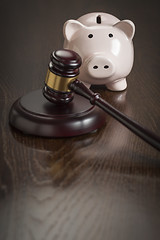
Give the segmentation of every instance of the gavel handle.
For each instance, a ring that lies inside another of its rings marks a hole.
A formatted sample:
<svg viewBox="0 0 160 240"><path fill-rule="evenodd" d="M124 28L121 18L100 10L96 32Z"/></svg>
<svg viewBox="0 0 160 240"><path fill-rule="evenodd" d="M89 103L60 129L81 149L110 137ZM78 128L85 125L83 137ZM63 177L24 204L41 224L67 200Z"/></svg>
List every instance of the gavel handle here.
<svg viewBox="0 0 160 240"><path fill-rule="evenodd" d="M92 105L95 105L99 107L105 111L107 113L113 117L141 138L148 143L158 150L160 151L160 137L151 131L143 127L138 123L122 113L115 108L107 102L101 98L100 94L96 93L94 93L89 89L81 82L78 80L76 80L71 83L70 82L69 88L74 92L84 97L89 100Z"/></svg>

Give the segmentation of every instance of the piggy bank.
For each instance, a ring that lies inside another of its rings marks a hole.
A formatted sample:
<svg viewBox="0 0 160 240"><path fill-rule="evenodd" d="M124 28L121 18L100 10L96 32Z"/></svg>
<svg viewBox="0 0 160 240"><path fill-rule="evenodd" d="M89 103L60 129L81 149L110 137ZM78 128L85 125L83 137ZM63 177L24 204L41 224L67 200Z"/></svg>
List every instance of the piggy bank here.
<svg viewBox="0 0 160 240"><path fill-rule="evenodd" d="M134 57L134 52L132 40L135 32L135 26L133 22L129 20L120 20L112 15L106 13L98 12L94 12L82 16L76 20L69 20L65 22L63 30L64 36L64 48L72 50L76 52L81 56L82 60L82 65L80 71L79 80L85 83L88 87L91 85L106 85L107 88L113 91L121 91L126 89L127 85L126 78L132 69Z"/></svg>

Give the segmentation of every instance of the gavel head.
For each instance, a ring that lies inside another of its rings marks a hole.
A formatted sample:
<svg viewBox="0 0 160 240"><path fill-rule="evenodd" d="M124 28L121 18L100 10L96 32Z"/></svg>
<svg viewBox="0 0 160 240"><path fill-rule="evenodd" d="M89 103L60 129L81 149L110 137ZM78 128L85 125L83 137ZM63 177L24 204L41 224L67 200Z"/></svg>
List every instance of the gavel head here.
<svg viewBox="0 0 160 240"><path fill-rule="evenodd" d="M53 52L50 57L50 61L48 70L45 82L45 85L43 89L43 95L50 101L57 104L69 103L73 98L73 93L69 88L69 84L75 80L78 77L79 73L79 68L81 65L81 57L75 52L70 50L64 49L60 50L58 50Z"/></svg>

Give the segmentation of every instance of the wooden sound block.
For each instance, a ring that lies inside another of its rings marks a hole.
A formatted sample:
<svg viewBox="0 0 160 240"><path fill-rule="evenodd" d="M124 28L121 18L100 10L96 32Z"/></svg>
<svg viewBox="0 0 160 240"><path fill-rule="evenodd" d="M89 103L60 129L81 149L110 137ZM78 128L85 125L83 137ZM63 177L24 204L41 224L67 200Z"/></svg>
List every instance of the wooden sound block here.
<svg viewBox="0 0 160 240"><path fill-rule="evenodd" d="M11 109L9 116L9 121L12 126L24 133L37 136L50 137L68 137L85 134L93 131L101 127L105 124L106 120L106 114L102 110L95 106L91 105L89 101L75 93L74 98L69 104L58 105L50 102L43 96L41 88L40 90L35 90L20 98L14 103Z"/></svg>

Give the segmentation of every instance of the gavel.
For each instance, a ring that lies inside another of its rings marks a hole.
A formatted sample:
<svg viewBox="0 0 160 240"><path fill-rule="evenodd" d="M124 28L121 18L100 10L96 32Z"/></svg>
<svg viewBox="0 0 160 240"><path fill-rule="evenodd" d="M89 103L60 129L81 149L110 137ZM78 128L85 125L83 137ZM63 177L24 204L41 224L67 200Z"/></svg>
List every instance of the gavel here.
<svg viewBox="0 0 160 240"><path fill-rule="evenodd" d="M58 104L67 103L73 100L73 92L82 96L89 100L91 104L99 107L109 114L129 129L134 133L154 147L160 150L160 137L154 134L154 133L143 127L138 123L132 120L127 116L122 113L109 104L109 103L102 99L99 93L94 93L89 89L81 82L77 79L79 71L79 68L81 64L81 60L80 56L76 53L70 50L60 50L52 53L51 56L51 61L49 65L49 68L45 83L45 88L44 86L43 92L44 96L50 101Z"/></svg>
<svg viewBox="0 0 160 240"><path fill-rule="evenodd" d="M43 89L43 95L48 101L52 103L53 110L55 110L52 115L57 116L57 108L66 111L68 109L72 109L73 107L71 103L75 101L74 98L74 93L88 100L89 100L90 104L98 107L102 111L97 113L98 119L95 120L96 123L95 126L90 128L90 125L87 126L90 131L95 129L99 127L97 121L101 122L100 126L104 125L105 120L104 113L108 113L110 115L134 133L142 139L158 150L160 150L160 137L151 131L145 128L138 123L127 116L115 108L103 99L101 97L99 93L95 93L85 86L82 82L78 80L79 70L82 61L80 56L76 52L65 49L53 51L50 57L50 61L47 74L45 81L45 85ZM16 108L21 104L16 103L12 108L10 114L10 121L11 125L21 130L22 130L17 123L16 118L14 113L15 111L19 114L22 110ZM22 108L29 108L23 99L19 100L19 102L26 106ZM86 133L86 129L84 132L78 131L78 135ZM89 105L87 107L91 113L93 112ZM44 106L46 106L46 103L42 103L43 107L40 107L44 110ZM36 118L41 115L38 113L36 113ZM96 112L94 112L94 117L91 118L96 118ZM78 117L78 112L74 115ZM63 121L66 121L65 116ZM81 112L85 112L89 111L87 110ZM81 106L81 103L77 104ZM32 112L29 109L28 112ZM89 115L88 119L91 117ZM57 126L59 124L56 122ZM103 114L101 113L103 110ZM84 115L84 113L81 114ZM32 132L35 133L35 131Z"/></svg>

